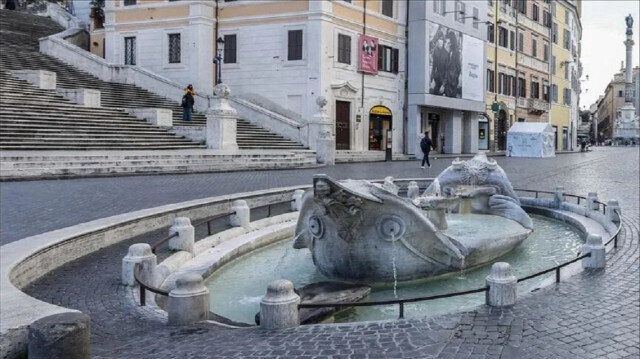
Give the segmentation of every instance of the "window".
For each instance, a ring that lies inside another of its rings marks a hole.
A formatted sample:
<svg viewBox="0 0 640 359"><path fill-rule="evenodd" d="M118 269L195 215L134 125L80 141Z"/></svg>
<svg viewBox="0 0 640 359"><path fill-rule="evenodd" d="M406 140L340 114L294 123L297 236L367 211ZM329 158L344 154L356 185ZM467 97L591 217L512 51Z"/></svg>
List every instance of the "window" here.
<svg viewBox="0 0 640 359"><path fill-rule="evenodd" d="M237 34L231 34L229 35L224 35L224 46L223 63L237 63Z"/></svg>
<svg viewBox="0 0 640 359"><path fill-rule="evenodd" d="M177 63L181 62L181 34L168 34L168 61L170 64Z"/></svg>
<svg viewBox="0 0 640 359"><path fill-rule="evenodd" d="M526 79L521 77L518 77L518 94L517 92L518 97L526 97Z"/></svg>
<svg viewBox="0 0 640 359"><path fill-rule="evenodd" d="M478 29L479 23L479 12L478 8L474 7L473 10L473 16L472 20L473 22L473 27L476 29Z"/></svg>
<svg viewBox="0 0 640 359"><path fill-rule="evenodd" d="M298 60L302 60L303 46L303 30L289 30L288 33L288 54L287 58L289 61Z"/></svg>
<svg viewBox="0 0 640 359"><path fill-rule="evenodd" d="M517 92L517 84L516 77L514 76L509 76L510 78L511 90L511 94L512 96L516 96Z"/></svg>
<svg viewBox="0 0 640 359"><path fill-rule="evenodd" d="M549 102L549 93L550 89L548 83L544 83L543 86L543 100L547 102Z"/></svg>
<svg viewBox="0 0 640 359"><path fill-rule="evenodd" d="M551 100L556 103L558 102L558 90L557 85L553 84L552 84L550 89L551 95Z"/></svg>
<svg viewBox="0 0 640 359"><path fill-rule="evenodd" d="M532 55L533 57L537 57L537 41L536 39L532 39Z"/></svg>
<svg viewBox="0 0 640 359"><path fill-rule="evenodd" d="M551 71L554 76L556 73L556 57L552 55L551 58Z"/></svg>
<svg viewBox="0 0 640 359"><path fill-rule="evenodd" d="M525 118L518 118L518 120L516 121L521 122L525 122Z"/></svg>
<svg viewBox="0 0 640 359"><path fill-rule="evenodd" d="M571 91L569 88L565 88L563 94L563 103L566 105L571 105Z"/></svg>
<svg viewBox="0 0 640 359"><path fill-rule="evenodd" d="M487 91L491 92L495 92L495 73L493 70L487 69Z"/></svg>
<svg viewBox="0 0 640 359"><path fill-rule="evenodd" d="M517 0L517 8L519 12L525 15L527 14L527 9L526 0Z"/></svg>
<svg viewBox="0 0 640 359"><path fill-rule="evenodd" d="M551 12L554 18L556 15L556 6L555 1L554 1L550 3Z"/></svg>
<svg viewBox="0 0 640 359"><path fill-rule="evenodd" d="M532 19L535 21L539 21L539 9L537 5L535 4L533 4L532 7Z"/></svg>
<svg viewBox="0 0 640 359"><path fill-rule="evenodd" d="M558 30L557 25L556 23L552 23L552 27L551 34L552 42L556 44L558 43L558 38L557 40L558 34Z"/></svg>
<svg viewBox="0 0 640 359"><path fill-rule="evenodd" d="M465 14L466 10L465 9L466 5L460 1L456 1L455 4L455 20L462 23L465 23Z"/></svg>
<svg viewBox="0 0 640 359"><path fill-rule="evenodd" d="M487 29L487 40L491 43L495 43L495 28L493 24L488 24Z"/></svg>
<svg viewBox="0 0 640 359"><path fill-rule="evenodd" d="M382 14L389 17L393 17L393 0L382 0Z"/></svg>
<svg viewBox="0 0 640 359"><path fill-rule="evenodd" d="M549 59L549 45L548 43L544 43L543 46L543 59L544 61L548 61Z"/></svg>
<svg viewBox="0 0 640 359"><path fill-rule="evenodd" d="M569 78L569 68L568 63L564 62L564 78L568 80Z"/></svg>
<svg viewBox="0 0 640 359"><path fill-rule="evenodd" d="M136 5L137 1L138 0L124 0L124 6L127 6Z"/></svg>
<svg viewBox="0 0 640 359"><path fill-rule="evenodd" d="M564 33L563 46L565 49L570 50L571 48L571 41L570 37L571 37L570 31L569 31L566 29L564 29Z"/></svg>
<svg viewBox="0 0 640 359"><path fill-rule="evenodd" d="M570 20L569 12L566 8L565 10L565 24L569 24Z"/></svg>
<svg viewBox="0 0 640 359"><path fill-rule="evenodd" d="M548 12L544 10L543 11L543 25L547 27L551 27L551 14Z"/></svg>
<svg viewBox="0 0 640 359"><path fill-rule="evenodd" d="M532 80L531 84L530 95L531 98L539 98L539 83L536 81Z"/></svg>
<svg viewBox="0 0 640 359"><path fill-rule="evenodd" d="M351 64L351 37L343 34L338 34L338 63Z"/></svg>
<svg viewBox="0 0 640 359"><path fill-rule="evenodd" d="M136 38L134 37L125 37L124 40L124 56L125 54L124 63L126 65L136 65Z"/></svg>
<svg viewBox="0 0 640 359"><path fill-rule="evenodd" d="M446 11L446 0L434 0L433 3L433 9L434 13L444 16Z"/></svg>
<svg viewBox="0 0 640 359"><path fill-rule="evenodd" d="M503 47L507 48L508 46L508 30L500 26L498 28L498 44Z"/></svg>
<svg viewBox="0 0 640 359"><path fill-rule="evenodd" d="M521 31L518 35L518 51L523 52L524 50L524 35Z"/></svg>
<svg viewBox="0 0 640 359"><path fill-rule="evenodd" d="M386 72L397 73L398 71L399 54L399 50L388 46L383 45L379 45L378 50L378 70Z"/></svg>
<svg viewBox="0 0 640 359"><path fill-rule="evenodd" d="M510 31L510 44L509 48L512 50L514 50L515 44L515 33L514 31Z"/></svg>
<svg viewBox="0 0 640 359"><path fill-rule="evenodd" d="M621 90L619 90L618 93L618 97L624 97L623 91Z"/></svg>

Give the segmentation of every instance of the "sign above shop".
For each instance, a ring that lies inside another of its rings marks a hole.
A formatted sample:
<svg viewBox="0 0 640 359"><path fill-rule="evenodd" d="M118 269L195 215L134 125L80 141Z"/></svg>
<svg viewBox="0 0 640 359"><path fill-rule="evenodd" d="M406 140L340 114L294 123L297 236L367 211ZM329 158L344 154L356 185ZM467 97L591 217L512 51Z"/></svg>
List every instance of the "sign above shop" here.
<svg viewBox="0 0 640 359"><path fill-rule="evenodd" d="M392 113L387 107L378 105L371 108L370 113L371 114L375 115L392 116Z"/></svg>

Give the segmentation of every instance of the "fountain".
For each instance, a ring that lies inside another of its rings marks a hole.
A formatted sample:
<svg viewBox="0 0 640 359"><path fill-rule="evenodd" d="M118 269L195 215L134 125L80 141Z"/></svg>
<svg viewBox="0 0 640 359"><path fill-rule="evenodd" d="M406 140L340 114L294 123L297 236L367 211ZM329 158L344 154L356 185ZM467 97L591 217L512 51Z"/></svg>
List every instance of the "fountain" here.
<svg viewBox="0 0 640 359"><path fill-rule="evenodd" d="M389 176L382 185L363 180L336 181L325 175L314 176L313 189L304 195L295 233L294 249L308 248L312 255L312 260L319 272L329 278L348 282L370 284L421 279L485 264L507 253L524 241L533 230L532 219L522 208L505 173L495 161L480 154L467 161L456 160L436 178L423 194L412 199L398 195L399 189Z"/></svg>

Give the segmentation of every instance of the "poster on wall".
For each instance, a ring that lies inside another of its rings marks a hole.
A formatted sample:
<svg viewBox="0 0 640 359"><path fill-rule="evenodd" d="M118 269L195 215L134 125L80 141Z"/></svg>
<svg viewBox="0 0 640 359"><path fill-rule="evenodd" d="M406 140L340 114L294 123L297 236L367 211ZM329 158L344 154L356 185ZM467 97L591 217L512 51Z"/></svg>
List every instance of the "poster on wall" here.
<svg viewBox="0 0 640 359"><path fill-rule="evenodd" d="M430 23L429 40L429 71L430 75L429 94L457 98L462 98L462 34L459 32L438 24Z"/></svg>
<svg viewBox="0 0 640 359"><path fill-rule="evenodd" d="M483 63L485 58L484 53L484 41L468 35L463 35L463 41L462 64L462 98L470 100L480 101L484 101L484 72Z"/></svg>
<svg viewBox="0 0 640 359"><path fill-rule="evenodd" d="M430 75L429 94L478 101L483 101L484 89L483 81L484 71L483 63L484 59L484 43L480 40L441 25L430 23L429 28L429 71Z"/></svg>
<svg viewBox="0 0 640 359"><path fill-rule="evenodd" d="M358 42L359 50L359 62L358 71L368 74L378 74L378 39L367 35L360 35Z"/></svg>

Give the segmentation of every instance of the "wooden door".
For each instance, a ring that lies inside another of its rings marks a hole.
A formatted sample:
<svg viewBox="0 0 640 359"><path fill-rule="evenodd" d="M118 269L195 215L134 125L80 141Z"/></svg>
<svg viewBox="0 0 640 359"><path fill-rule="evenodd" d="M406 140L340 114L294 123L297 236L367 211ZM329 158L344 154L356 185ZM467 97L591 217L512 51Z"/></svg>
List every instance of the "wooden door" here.
<svg viewBox="0 0 640 359"><path fill-rule="evenodd" d="M335 118L336 124L336 150L350 150L350 102L340 101L336 101L336 114Z"/></svg>

